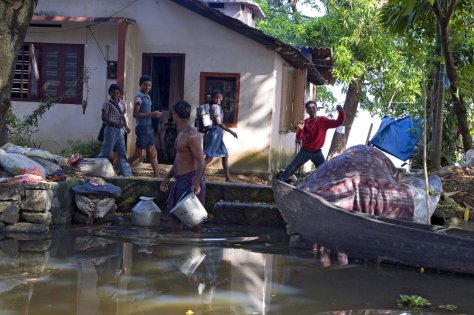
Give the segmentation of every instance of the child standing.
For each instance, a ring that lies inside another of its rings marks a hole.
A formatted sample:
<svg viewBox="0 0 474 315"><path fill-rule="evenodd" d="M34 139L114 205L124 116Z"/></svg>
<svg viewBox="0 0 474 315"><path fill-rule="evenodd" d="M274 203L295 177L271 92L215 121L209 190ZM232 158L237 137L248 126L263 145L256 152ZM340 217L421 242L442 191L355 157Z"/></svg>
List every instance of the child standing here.
<svg viewBox="0 0 474 315"><path fill-rule="evenodd" d="M123 112L119 106L121 91L120 87L116 84L111 84L108 90L110 97L109 101L105 102L102 108L102 119L105 124L104 135L101 147L101 150L98 157L111 159L113 150L116 150L118 157L118 163L120 174L124 176L131 176L132 174L131 169L126 157L126 150L125 143L122 131L124 128L128 133L129 129Z"/></svg>
<svg viewBox="0 0 474 315"><path fill-rule="evenodd" d="M136 125L135 129L136 135L136 148L134 154L129 159L130 166L136 159L141 158L145 149L149 157L154 173L155 177L159 177L159 170L157 154L153 132L152 123L151 118L159 118L164 114L159 111L151 111L152 107L151 99L149 95L152 87L152 78L148 75L141 75L139 82L140 89L137 93L134 99L133 116L136 120Z"/></svg>

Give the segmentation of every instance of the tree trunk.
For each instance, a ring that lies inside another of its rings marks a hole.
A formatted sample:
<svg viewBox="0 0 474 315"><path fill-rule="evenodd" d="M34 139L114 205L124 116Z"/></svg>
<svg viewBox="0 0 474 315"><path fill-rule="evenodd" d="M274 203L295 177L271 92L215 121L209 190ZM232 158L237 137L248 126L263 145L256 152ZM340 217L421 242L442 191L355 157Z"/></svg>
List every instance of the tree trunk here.
<svg viewBox="0 0 474 315"><path fill-rule="evenodd" d="M0 0L0 90L0 134L6 132L6 118L8 110L11 105L11 100L10 100L12 84L17 56L23 43L25 37L33 14L35 0ZM3 145L4 139L0 139L0 145Z"/></svg>
<svg viewBox="0 0 474 315"><path fill-rule="evenodd" d="M333 158L343 152L346 148L347 142L351 129L353 123L357 112L360 98L361 94L361 86L360 81L354 80L349 84L349 86L343 108L345 113L345 121L343 126L345 126L345 130L344 134L339 133L335 132L330 147L327 158L329 160Z"/></svg>
<svg viewBox="0 0 474 315"><path fill-rule="evenodd" d="M435 170L439 170L441 166L442 141L443 127L444 96L444 87L442 83L442 79L444 75L445 67L445 63L438 63L437 68L435 79L433 83L433 95L432 102L434 106L433 110L431 111L432 117L432 132L431 134L432 144L430 164L430 169Z"/></svg>
<svg viewBox="0 0 474 315"><path fill-rule="evenodd" d="M441 32L441 42L443 50L443 54L446 66L446 70L450 83L450 90L453 103L454 112L457 120L459 131L461 135L463 143L464 153L472 148L472 140L469 129L466 106L461 91L458 86L458 79L452 55L450 37L448 28L449 24L450 14L444 14L444 12L439 12L435 7L435 11Z"/></svg>

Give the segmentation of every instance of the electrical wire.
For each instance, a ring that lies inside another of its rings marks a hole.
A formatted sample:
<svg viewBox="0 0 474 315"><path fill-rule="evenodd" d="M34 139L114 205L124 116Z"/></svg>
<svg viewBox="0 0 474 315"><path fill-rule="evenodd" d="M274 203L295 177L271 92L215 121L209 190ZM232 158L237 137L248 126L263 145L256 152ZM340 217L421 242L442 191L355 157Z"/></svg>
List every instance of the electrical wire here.
<svg viewBox="0 0 474 315"><path fill-rule="evenodd" d="M104 53L101 48L99 43L93 32L91 27L89 25L88 30L91 34L95 41L104 59L104 61L108 62L107 61L107 59Z"/></svg>

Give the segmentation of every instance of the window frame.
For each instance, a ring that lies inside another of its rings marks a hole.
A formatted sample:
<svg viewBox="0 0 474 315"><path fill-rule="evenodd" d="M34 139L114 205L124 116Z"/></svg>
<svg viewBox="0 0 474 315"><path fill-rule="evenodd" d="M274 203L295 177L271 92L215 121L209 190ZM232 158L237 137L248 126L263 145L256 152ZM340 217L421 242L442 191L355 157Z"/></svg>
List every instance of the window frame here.
<svg viewBox="0 0 474 315"><path fill-rule="evenodd" d="M15 97L11 94L11 100L21 102L39 102L47 98L44 87L46 67L45 65L47 52L58 51L58 67L57 71L58 85L56 89L57 96L52 96L52 98L60 98L54 102L56 103L67 104L82 104L83 96L83 83L77 84L76 89L75 96L65 97L65 57L67 53L72 52L77 53L76 76L76 82L81 82L82 73L85 65L84 56L84 50L85 48L83 44L69 44L53 43L31 42L24 42L22 49L22 53L26 46L29 51L28 69L23 69L20 76L24 77L26 71L27 71L28 89L28 95L25 97ZM33 96L31 95L32 57L32 47L40 52L37 59L38 71L40 75L37 84L38 94ZM21 81L20 85L23 85L24 79L22 78Z"/></svg>
<svg viewBox="0 0 474 315"><path fill-rule="evenodd" d="M204 104L208 101L206 98L206 93L207 79L231 79L235 80L235 90L234 109L233 116L234 120L231 122L223 122L227 127L232 128L237 128L239 108L240 84L240 73L232 73L210 72L200 72L200 91L199 98L200 104Z"/></svg>

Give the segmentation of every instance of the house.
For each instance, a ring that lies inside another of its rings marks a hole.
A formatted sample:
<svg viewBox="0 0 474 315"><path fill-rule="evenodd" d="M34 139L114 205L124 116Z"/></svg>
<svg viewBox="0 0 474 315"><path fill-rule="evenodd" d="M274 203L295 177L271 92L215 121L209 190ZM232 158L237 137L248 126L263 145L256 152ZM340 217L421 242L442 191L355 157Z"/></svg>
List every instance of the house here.
<svg viewBox="0 0 474 315"><path fill-rule="evenodd" d="M56 152L66 148L70 140L96 137L101 124L101 106L108 96L107 89L112 82L123 87L130 125L133 131L132 103L140 75L146 73L153 77L152 99L155 108L166 112L160 122L156 122L156 142L160 163L172 163L173 153L172 145L174 138L166 131L174 126L168 121L170 108L177 100L184 99L196 106L206 101L210 91L217 88L224 92L224 123L238 132L238 140L226 134L224 139L230 153L229 162L231 170L270 173L284 166L295 153L294 129L297 123L304 115L304 100L315 97L313 85L322 85L327 81L315 67L299 50L213 8L210 0L208 4L191 0L89 0L65 2L61 0L40 0L36 9L18 61L12 96L14 111L19 118L32 112L43 98L54 99L55 104L40 120L37 141L43 148ZM129 153L134 149L134 135L132 131L128 146ZM252 16L256 19L258 11L254 5ZM240 2L244 13L246 1ZM220 161L215 161L216 167L220 167ZM220 1L222 3L240 1Z"/></svg>

